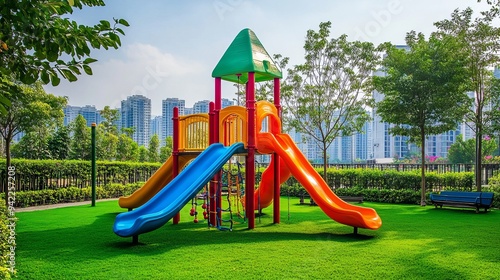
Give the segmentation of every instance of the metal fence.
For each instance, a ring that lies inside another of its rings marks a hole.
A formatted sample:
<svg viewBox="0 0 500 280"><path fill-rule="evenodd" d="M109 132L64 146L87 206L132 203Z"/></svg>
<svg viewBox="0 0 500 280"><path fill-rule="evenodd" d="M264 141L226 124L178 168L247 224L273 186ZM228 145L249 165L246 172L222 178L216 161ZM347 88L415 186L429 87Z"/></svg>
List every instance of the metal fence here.
<svg viewBox="0 0 500 280"><path fill-rule="evenodd" d="M344 169L351 169L355 168L368 169L386 170L407 171L413 171L420 170L421 166L420 164L329 164L327 168ZM425 166L426 172L435 172L439 173L456 172L474 172L475 164L426 164ZM490 178L495 175L500 168L500 164L483 164L481 172L482 172L482 184L487 185ZM312 164L316 168L323 168L323 164Z"/></svg>
<svg viewBox="0 0 500 280"><path fill-rule="evenodd" d="M15 181L16 191L28 191L35 190L54 189L68 187L77 187L81 188L91 186L91 176L90 172L87 174L75 173L60 171L53 171L34 175L32 174L25 174L21 171L16 171L15 176ZM139 182L145 182L153 175L157 168L137 168L131 170L125 174L117 172L113 170L97 170L96 182L97 186L101 186L113 183L125 184ZM1 192L4 192L7 185L7 178L5 169L0 171Z"/></svg>
<svg viewBox="0 0 500 280"><path fill-rule="evenodd" d="M91 183L90 172L86 175L60 171L54 171L32 175L24 174L20 171L16 171L15 177L16 191L24 191L35 190L52 189L72 186L75 187L88 187ZM147 181L153 174L157 168L137 168L129 170L126 174L107 169L103 170L97 169L97 186L100 186L112 183L118 183L123 184ZM344 169L350 169L354 168L371 169L386 170L407 171L420 170L420 165L416 164L330 164L327 168ZM426 171L433 171L438 173L455 172L474 172L474 164L426 164ZM488 184L488 180L500 170L500 164L484 164L482 168L482 173L483 185ZM5 170L0 170L0 191L4 192L7 185L7 178ZM322 168L323 166L319 164L312 164L317 168ZM265 167L268 165L260 163L259 167Z"/></svg>

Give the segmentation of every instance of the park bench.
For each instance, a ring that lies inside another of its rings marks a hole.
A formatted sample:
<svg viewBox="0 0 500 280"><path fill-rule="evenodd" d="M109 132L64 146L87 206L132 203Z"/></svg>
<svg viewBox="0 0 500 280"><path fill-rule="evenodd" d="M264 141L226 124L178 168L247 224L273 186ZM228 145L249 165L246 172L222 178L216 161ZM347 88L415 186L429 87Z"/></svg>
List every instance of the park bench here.
<svg viewBox="0 0 500 280"><path fill-rule="evenodd" d="M352 202L363 203L363 196L339 196L340 199L347 202ZM308 203L311 205L316 205L316 204L312 198L309 197L311 196L304 194L303 193L300 197L300 204L307 204L305 201L306 198L308 198L310 202Z"/></svg>
<svg viewBox="0 0 500 280"><path fill-rule="evenodd" d="M470 192L448 191L442 191L439 193L431 193L430 196L431 201L437 209L438 205L441 209L443 205L447 206L456 207L471 207L476 209L476 213L479 213L479 208L484 208L485 212L491 207L493 200L494 193L490 192Z"/></svg>

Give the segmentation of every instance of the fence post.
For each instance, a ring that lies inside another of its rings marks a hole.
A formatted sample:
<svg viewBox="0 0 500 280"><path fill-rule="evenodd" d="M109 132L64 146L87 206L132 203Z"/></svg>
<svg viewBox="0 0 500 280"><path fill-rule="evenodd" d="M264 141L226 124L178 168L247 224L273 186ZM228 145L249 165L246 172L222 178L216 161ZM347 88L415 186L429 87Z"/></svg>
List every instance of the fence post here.
<svg viewBox="0 0 500 280"><path fill-rule="evenodd" d="M96 197L96 123L92 123L91 128L91 178L92 198L92 202L91 206L95 207Z"/></svg>

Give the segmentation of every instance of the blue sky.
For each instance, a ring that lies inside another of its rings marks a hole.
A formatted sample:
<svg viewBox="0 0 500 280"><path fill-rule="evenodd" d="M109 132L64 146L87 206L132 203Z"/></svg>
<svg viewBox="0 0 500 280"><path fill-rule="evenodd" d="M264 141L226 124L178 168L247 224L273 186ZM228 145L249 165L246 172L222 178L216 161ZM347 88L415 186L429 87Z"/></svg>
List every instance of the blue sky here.
<svg viewBox="0 0 500 280"><path fill-rule="evenodd" d="M119 0L105 0L106 7L85 8L72 14L71 18L82 24L95 24L101 19L124 18L130 23L130 27L124 28L126 35L122 39L122 47L117 50L95 50L92 55L99 60L93 64L94 76L80 76L78 82L63 82L57 87L46 86L47 92L69 97L69 105L94 105L101 110L106 104L116 108L120 106L120 101L133 94L143 94L152 100L152 115L161 115L161 100L170 97L185 99L187 107L191 107L195 101L206 99L213 100L213 82L211 72L238 32L245 28L252 29L270 54L279 54L290 57L290 66L301 63L304 55L303 44L307 29L317 30L320 22L332 21L332 36L347 34L351 40L371 41L376 44L388 41L397 44L403 44L406 32L413 30L427 34L434 31L433 23L449 17L454 9L471 7L476 11L485 10L487 6L474 0L354 0L350 1L336 0L289 1L241 0L148 0L143 1ZM230 83L223 83L223 97L233 99L235 89Z"/></svg>

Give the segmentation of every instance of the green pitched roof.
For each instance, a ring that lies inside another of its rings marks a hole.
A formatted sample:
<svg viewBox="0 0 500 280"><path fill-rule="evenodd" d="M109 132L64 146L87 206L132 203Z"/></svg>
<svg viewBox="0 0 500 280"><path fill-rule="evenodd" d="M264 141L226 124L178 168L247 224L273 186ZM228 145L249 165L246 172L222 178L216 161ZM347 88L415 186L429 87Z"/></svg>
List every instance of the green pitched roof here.
<svg viewBox="0 0 500 280"><path fill-rule="evenodd" d="M282 74L253 31L247 28L239 32L218 63L212 73L212 77L219 77L225 80L237 83L246 83L248 80L248 72L255 72L255 81L257 82L271 80L275 78L281 78Z"/></svg>

